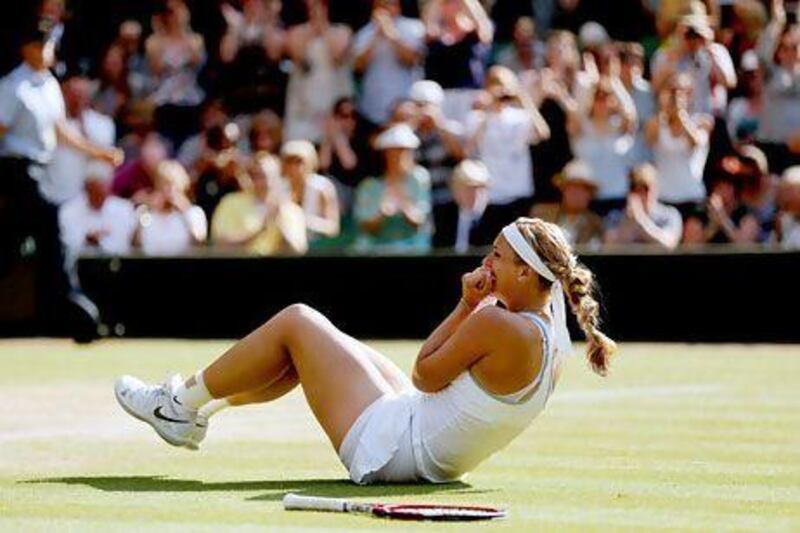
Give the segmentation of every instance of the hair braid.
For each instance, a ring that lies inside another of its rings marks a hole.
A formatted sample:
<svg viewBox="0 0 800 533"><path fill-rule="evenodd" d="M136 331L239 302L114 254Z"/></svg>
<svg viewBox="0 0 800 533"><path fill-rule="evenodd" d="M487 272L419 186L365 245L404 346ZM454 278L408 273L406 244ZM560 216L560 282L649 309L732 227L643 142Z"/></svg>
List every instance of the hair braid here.
<svg viewBox="0 0 800 533"><path fill-rule="evenodd" d="M562 284L571 308L586 338L587 346L587 358L595 372L603 376L607 374L610 359L616 348L616 343L600 331L599 304L595 297L596 284L592 273L585 266L579 265L568 242L559 227L539 219L521 218L517 220L517 226L546 265Z"/></svg>

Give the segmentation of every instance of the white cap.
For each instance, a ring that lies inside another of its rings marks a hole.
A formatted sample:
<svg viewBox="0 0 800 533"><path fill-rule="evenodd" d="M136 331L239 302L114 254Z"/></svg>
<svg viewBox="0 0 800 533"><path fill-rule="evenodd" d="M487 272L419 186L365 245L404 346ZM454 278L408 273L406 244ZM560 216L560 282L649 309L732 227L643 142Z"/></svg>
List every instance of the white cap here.
<svg viewBox="0 0 800 533"><path fill-rule="evenodd" d="M707 40L712 40L714 36L714 31L711 25L711 23L707 15L694 13L689 14L684 16L679 20L679 24L693 31L702 37Z"/></svg>
<svg viewBox="0 0 800 533"><path fill-rule="evenodd" d="M440 106L444 99L444 92L441 86L437 82L429 80L421 80L414 83L411 87L409 94L409 98L415 102L425 104L430 104Z"/></svg>
<svg viewBox="0 0 800 533"><path fill-rule="evenodd" d="M300 159L308 165L312 171L316 171L318 166L318 159L317 152L313 144L306 140L291 140L284 143L281 149L281 157L296 157Z"/></svg>
<svg viewBox="0 0 800 533"><path fill-rule="evenodd" d="M751 72L759 70L759 61L757 53L751 49L744 52L741 57L740 62L740 69L744 72Z"/></svg>
<svg viewBox="0 0 800 533"><path fill-rule="evenodd" d="M598 184L589 165L581 160L575 159L566 164L556 182L556 185L560 187L568 183L582 183L590 186L594 188L598 188Z"/></svg>
<svg viewBox="0 0 800 533"><path fill-rule="evenodd" d="M610 42L610 38L605 28L600 24L590 20L582 25L579 31L579 39L580 43L583 48L588 48L600 46Z"/></svg>
<svg viewBox="0 0 800 533"><path fill-rule="evenodd" d="M490 178L490 174L487 166L480 161L467 159L459 163L455 168L452 177L452 182L474 187L484 187L488 185Z"/></svg>
<svg viewBox="0 0 800 533"><path fill-rule="evenodd" d="M86 164L85 179L90 180L102 181L106 182L112 179L114 172L113 167L108 163L97 160L91 160Z"/></svg>
<svg viewBox="0 0 800 533"><path fill-rule="evenodd" d="M784 183L788 185L796 186L800 185L800 166L793 166L788 168L783 172L781 180Z"/></svg>
<svg viewBox="0 0 800 533"><path fill-rule="evenodd" d="M420 141L409 125L402 123L391 127L379 135L376 139L374 144L376 149L381 150L394 148L403 149L415 149L419 147Z"/></svg>

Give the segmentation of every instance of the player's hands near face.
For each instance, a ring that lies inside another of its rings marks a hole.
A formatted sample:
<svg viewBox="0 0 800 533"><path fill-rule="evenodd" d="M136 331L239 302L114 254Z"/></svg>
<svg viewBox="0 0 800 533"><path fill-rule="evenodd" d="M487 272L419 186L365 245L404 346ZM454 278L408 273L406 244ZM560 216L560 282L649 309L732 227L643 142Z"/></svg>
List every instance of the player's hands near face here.
<svg viewBox="0 0 800 533"><path fill-rule="evenodd" d="M484 299L491 294L494 286L492 275L486 267L482 266L462 276L462 298L469 307L474 308Z"/></svg>

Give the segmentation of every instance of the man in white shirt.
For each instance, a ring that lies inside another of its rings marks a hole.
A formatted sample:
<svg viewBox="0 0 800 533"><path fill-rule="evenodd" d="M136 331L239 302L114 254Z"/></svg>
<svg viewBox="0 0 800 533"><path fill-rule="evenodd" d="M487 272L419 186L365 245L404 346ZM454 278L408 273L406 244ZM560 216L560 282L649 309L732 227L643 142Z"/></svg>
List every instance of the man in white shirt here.
<svg viewBox="0 0 800 533"><path fill-rule="evenodd" d="M115 124L111 118L91 109L92 83L88 78L75 74L62 82L62 89L66 110L66 116L63 127L82 135L98 146L112 148L115 140ZM52 204L60 205L79 196L83 190L88 165L92 160L86 153L64 144L56 146L45 180L40 185L41 192Z"/></svg>
<svg viewBox="0 0 800 533"><path fill-rule="evenodd" d="M82 192L76 197L63 204L59 210L59 220L62 238L67 249L69 259L76 259L82 252L94 250L111 255L124 255L130 252L133 236L138 223L133 204L128 200L110 195L110 187L113 171L110 165L94 161L88 164Z"/></svg>
<svg viewBox="0 0 800 533"><path fill-rule="evenodd" d="M21 49L22 63L0 81L0 264L0 271L23 255L35 251L37 257L36 286L36 302L37 316L47 333L63 333L65 324L76 340L90 340L96 333L97 310L70 280L65 270L64 252L59 233L57 209L43 197L38 186L44 179L58 142L65 143L93 158L119 165L123 156L120 150L100 147L65 126L65 106L59 84L48 69L53 63L55 42L42 26L22 30Z"/></svg>
<svg viewBox="0 0 800 533"><path fill-rule="evenodd" d="M422 77L419 65L425 50L425 28L420 20L402 17L399 0L374 0L373 7L372 20L357 33L354 39L355 71L363 76L358 104L359 110L365 118L377 126L384 124L389 118L392 106L399 99L406 97L412 84Z"/></svg>

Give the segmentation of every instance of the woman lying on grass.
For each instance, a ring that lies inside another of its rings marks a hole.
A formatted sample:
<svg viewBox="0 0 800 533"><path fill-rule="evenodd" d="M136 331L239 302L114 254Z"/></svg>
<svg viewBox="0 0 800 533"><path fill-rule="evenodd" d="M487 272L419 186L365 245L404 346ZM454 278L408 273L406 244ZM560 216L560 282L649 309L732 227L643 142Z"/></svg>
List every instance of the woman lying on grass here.
<svg viewBox="0 0 800 533"><path fill-rule="evenodd" d="M598 305L592 295L593 279L591 272L579 265L559 227L536 219L522 218L504 228L480 267L462 277L462 300L423 344L414 366L411 380L385 356L337 329L325 316L301 303L287 307L185 382L176 376L163 385L150 386L131 376L119 378L114 389L120 405L131 415L151 425L162 438L173 445L196 449L206 434L209 417L223 407L272 401L301 384L309 405L355 483L419 481L446 482L458 479L518 436L545 407L571 345L566 325L565 294L586 336L588 360L597 373L605 375L615 344L598 330Z"/></svg>

